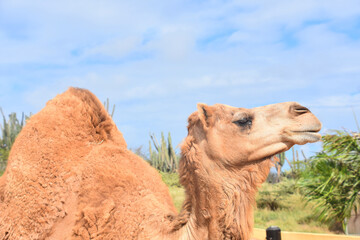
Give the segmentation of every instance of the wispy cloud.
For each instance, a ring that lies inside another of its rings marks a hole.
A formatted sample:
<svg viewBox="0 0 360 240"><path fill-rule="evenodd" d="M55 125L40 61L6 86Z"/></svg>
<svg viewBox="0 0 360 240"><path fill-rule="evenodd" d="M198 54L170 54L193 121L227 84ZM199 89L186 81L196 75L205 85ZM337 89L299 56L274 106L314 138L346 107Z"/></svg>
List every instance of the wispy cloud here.
<svg viewBox="0 0 360 240"><path fill-rule="evenodd" d="M353 108L355 107L360 109L360 93L355 93L357 94L349 94L351 95L346 94L330 96L325 96L321 98L314 101L311 105L315 107L339 108Z"/></svg>

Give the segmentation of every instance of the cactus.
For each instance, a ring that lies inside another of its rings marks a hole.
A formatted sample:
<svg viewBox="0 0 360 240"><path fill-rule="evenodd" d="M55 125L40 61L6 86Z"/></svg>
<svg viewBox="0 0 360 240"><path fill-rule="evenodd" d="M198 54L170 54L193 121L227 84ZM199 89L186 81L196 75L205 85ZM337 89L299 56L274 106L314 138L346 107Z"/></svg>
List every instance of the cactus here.
<svg viewBox="0 0 360 240"><path fill-rule="evenodd" d="M1 133L0 138L0 173L4 170L6 166L9 153L10 150L17 136L20 132L24 125L26 120L31 116L30 112L30 116L27 116L22 113L21 121L19 121L16 115L16 113L13 113L9 114L9 119L7 120L1 108L0 107L0 111L1 113L3 118L3 122L0 126Z"/></svg>
<svg viewBox="0 0 360 240"><path fill-rule="evenodd" d="M105 100L103 104L108 113L109 113L111 117L113 117L115 110L115 103L113 106L111 114L110 114L109 109L109 98L107 98L106 102Z"/></svg>
<svg viewBox="0 0 360 240"><path fill-rule="evenodd" d="M292 154L292 161L291 161L286 157L285 152L276 155L279 161L275 162L275 167L277 171L277 181L281 180L280 179L281 168L282 168L286 160L290 167L291 171L291 176L294 178L298 178L303 170L304 170L308 159L307 158L304 152L301 150L302 155L304 159L305 160L300 160L299 156L299 152L293 147L291 148Z"/></svg>
<svg viewBox="0 0 360 240"><path fill-rule="evenodd" d="M284 164L285 160L285 153L283 152L284 153L280 153L276 155L276 156L278 160L278 161L275 162L275 167L277 171L277 182L281 181L280 180L281 169Z"/></svg>
<svg viewBox="0 0 360 240"><path fill-rule="evenodd" d="M164 136L164 135L163 131L161 134L161 138L160 145L155 135L154 134L150 134L151 141L149 141L149 148L150 162L152 166L159 170L163 172L174 172L177 170L178 166L179 157L177 156L175 151L172 145L172 142L170 133L169 132L167 142ZM155 148L154 151L152 148L152 144Z"/></svg>
<svg viewBox="0 0 360 240"><path fill-rule="evenodd" d="M284 156L286 161L287 161L291 169L291 173L292 177L296 179L300 176L301 172L305 169L308 159L302 149L301 151L302 155L304 159L305 160L300 160L299 156L299 152L292 147L291 149L292 151L292 161L291 161Z"/></svg>

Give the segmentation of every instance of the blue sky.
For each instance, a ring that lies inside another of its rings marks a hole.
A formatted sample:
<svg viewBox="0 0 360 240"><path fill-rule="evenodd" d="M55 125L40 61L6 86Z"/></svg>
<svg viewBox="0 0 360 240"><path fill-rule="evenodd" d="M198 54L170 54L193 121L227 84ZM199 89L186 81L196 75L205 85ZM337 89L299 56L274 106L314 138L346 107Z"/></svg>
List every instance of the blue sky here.
<svg viewBox="0 0 360 240"><path fill-rule="evenodd" d="M359 0L337 1L284 1L134 1L32 1L2 0L0 4L0 105L6 114L13 112L35 113L45 106L47 101L71 86L87 88L96 94L100 100L110 99L111 104L116 104L114 121L127 140L129 147L148 146L149 132L153 132L159 136L161 131L171 132L175 143L179 143L186 135L187 116L195 110L197 101L209 104L220 103L247 108L285 101L296 101L310 108L324 124L323 132L333 129L357 130L352 110L360 117L360 4ZM307 145L300 147L310 156L319 146Z"/></svg>

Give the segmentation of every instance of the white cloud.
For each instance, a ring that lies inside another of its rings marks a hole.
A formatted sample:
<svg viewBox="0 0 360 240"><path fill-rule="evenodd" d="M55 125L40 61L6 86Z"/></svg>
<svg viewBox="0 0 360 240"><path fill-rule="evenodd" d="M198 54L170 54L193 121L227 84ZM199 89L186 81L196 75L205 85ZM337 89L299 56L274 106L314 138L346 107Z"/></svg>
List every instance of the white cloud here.
<svg viewBox="0 0 360 240"><path fill-rule="evenodd" d="M249 70L245 70L240 72L232 72L234 73L229 72L217 75L205 75L198 78L188 79L183 81L184 87L190 89L207 88L228 87L232 88L237 87L245 88L251 86L275 84L278 82L278 79L274 79L270 77L266 77L262 76L258 73Z"/></svg>
<svg viewBox="0 0 360 240"><path fill-rule="evenodd" d="M176 60L183 59L189 56L194 49L196 39L195 38L196 36L191 28L186 28L175 26L169 26L162 30L159 41L154 44L155 48L159 50L163 54L165 58L172 60Z"/></svg>
<svg viewBox="0 0 360 240"><path fill-rule="evenodd" d="M0 12L0 104L11 111L15 103L25 108L38 109L50 98L70 86L77 86L91 89L102 101L108 97L117 105L130 104L131 108L122 107L124 112L116 113L118 123L123 125L133 132L142 130L121 121L121 114L127 116L148 108L147 115L153 110L162 119L177 122L171 116L178 116L180 126L175 127L170 123L162 122L158 127L179 129L185 126L186 115L193 111L196 101L224 102L238 106L253 106L283 101L298 101L319 109L324 108L348 108L351 104L359 105L360 50L360 40L350 34L357 31L360 7L357 1L314 1L308 0L295 2L283 1L205 1L145 1L68 1L54 2L30 1L2 1ZM145 116L141 125L156 125L150 116ZM337 112L319 111L320 115L330 119ZM332 120L325 124L333 128L345 121ZM151 57L135 59L130 57L133 53L147 55Z"/></svg>
<svg viewBox="0 0 360 240"><path fill-rule="evenodd" d="M314 101L314 102L310 104L315 107L322 107L339 108L343 108L360 107L360 93L359 93L351 95L347 94L336 95L330 96L325 96Z"/></svg>

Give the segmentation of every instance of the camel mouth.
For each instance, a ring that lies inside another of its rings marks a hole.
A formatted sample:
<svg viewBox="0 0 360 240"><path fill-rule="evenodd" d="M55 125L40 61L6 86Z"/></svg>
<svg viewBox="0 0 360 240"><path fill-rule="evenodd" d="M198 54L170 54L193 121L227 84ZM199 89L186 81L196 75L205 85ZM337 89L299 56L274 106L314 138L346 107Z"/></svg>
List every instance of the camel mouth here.
<svg viewBox="0 0 360 240"><path fill-rule="evenodd" d="M293 131L291 132L300 133L316 133L320 131L321 130L301 130L299 131Z"/></svg>
<svg viewBox="0 0 360 240"><path fill-rule="evenodd" d="M294 138L296 144L300 144L301 145L306 143L310 143L317 142L321 140L321 134L317 132L321 131L319 130L315 129L317 130L306 130L296 131L292 131L293 135L292 137Z"/></svg>

